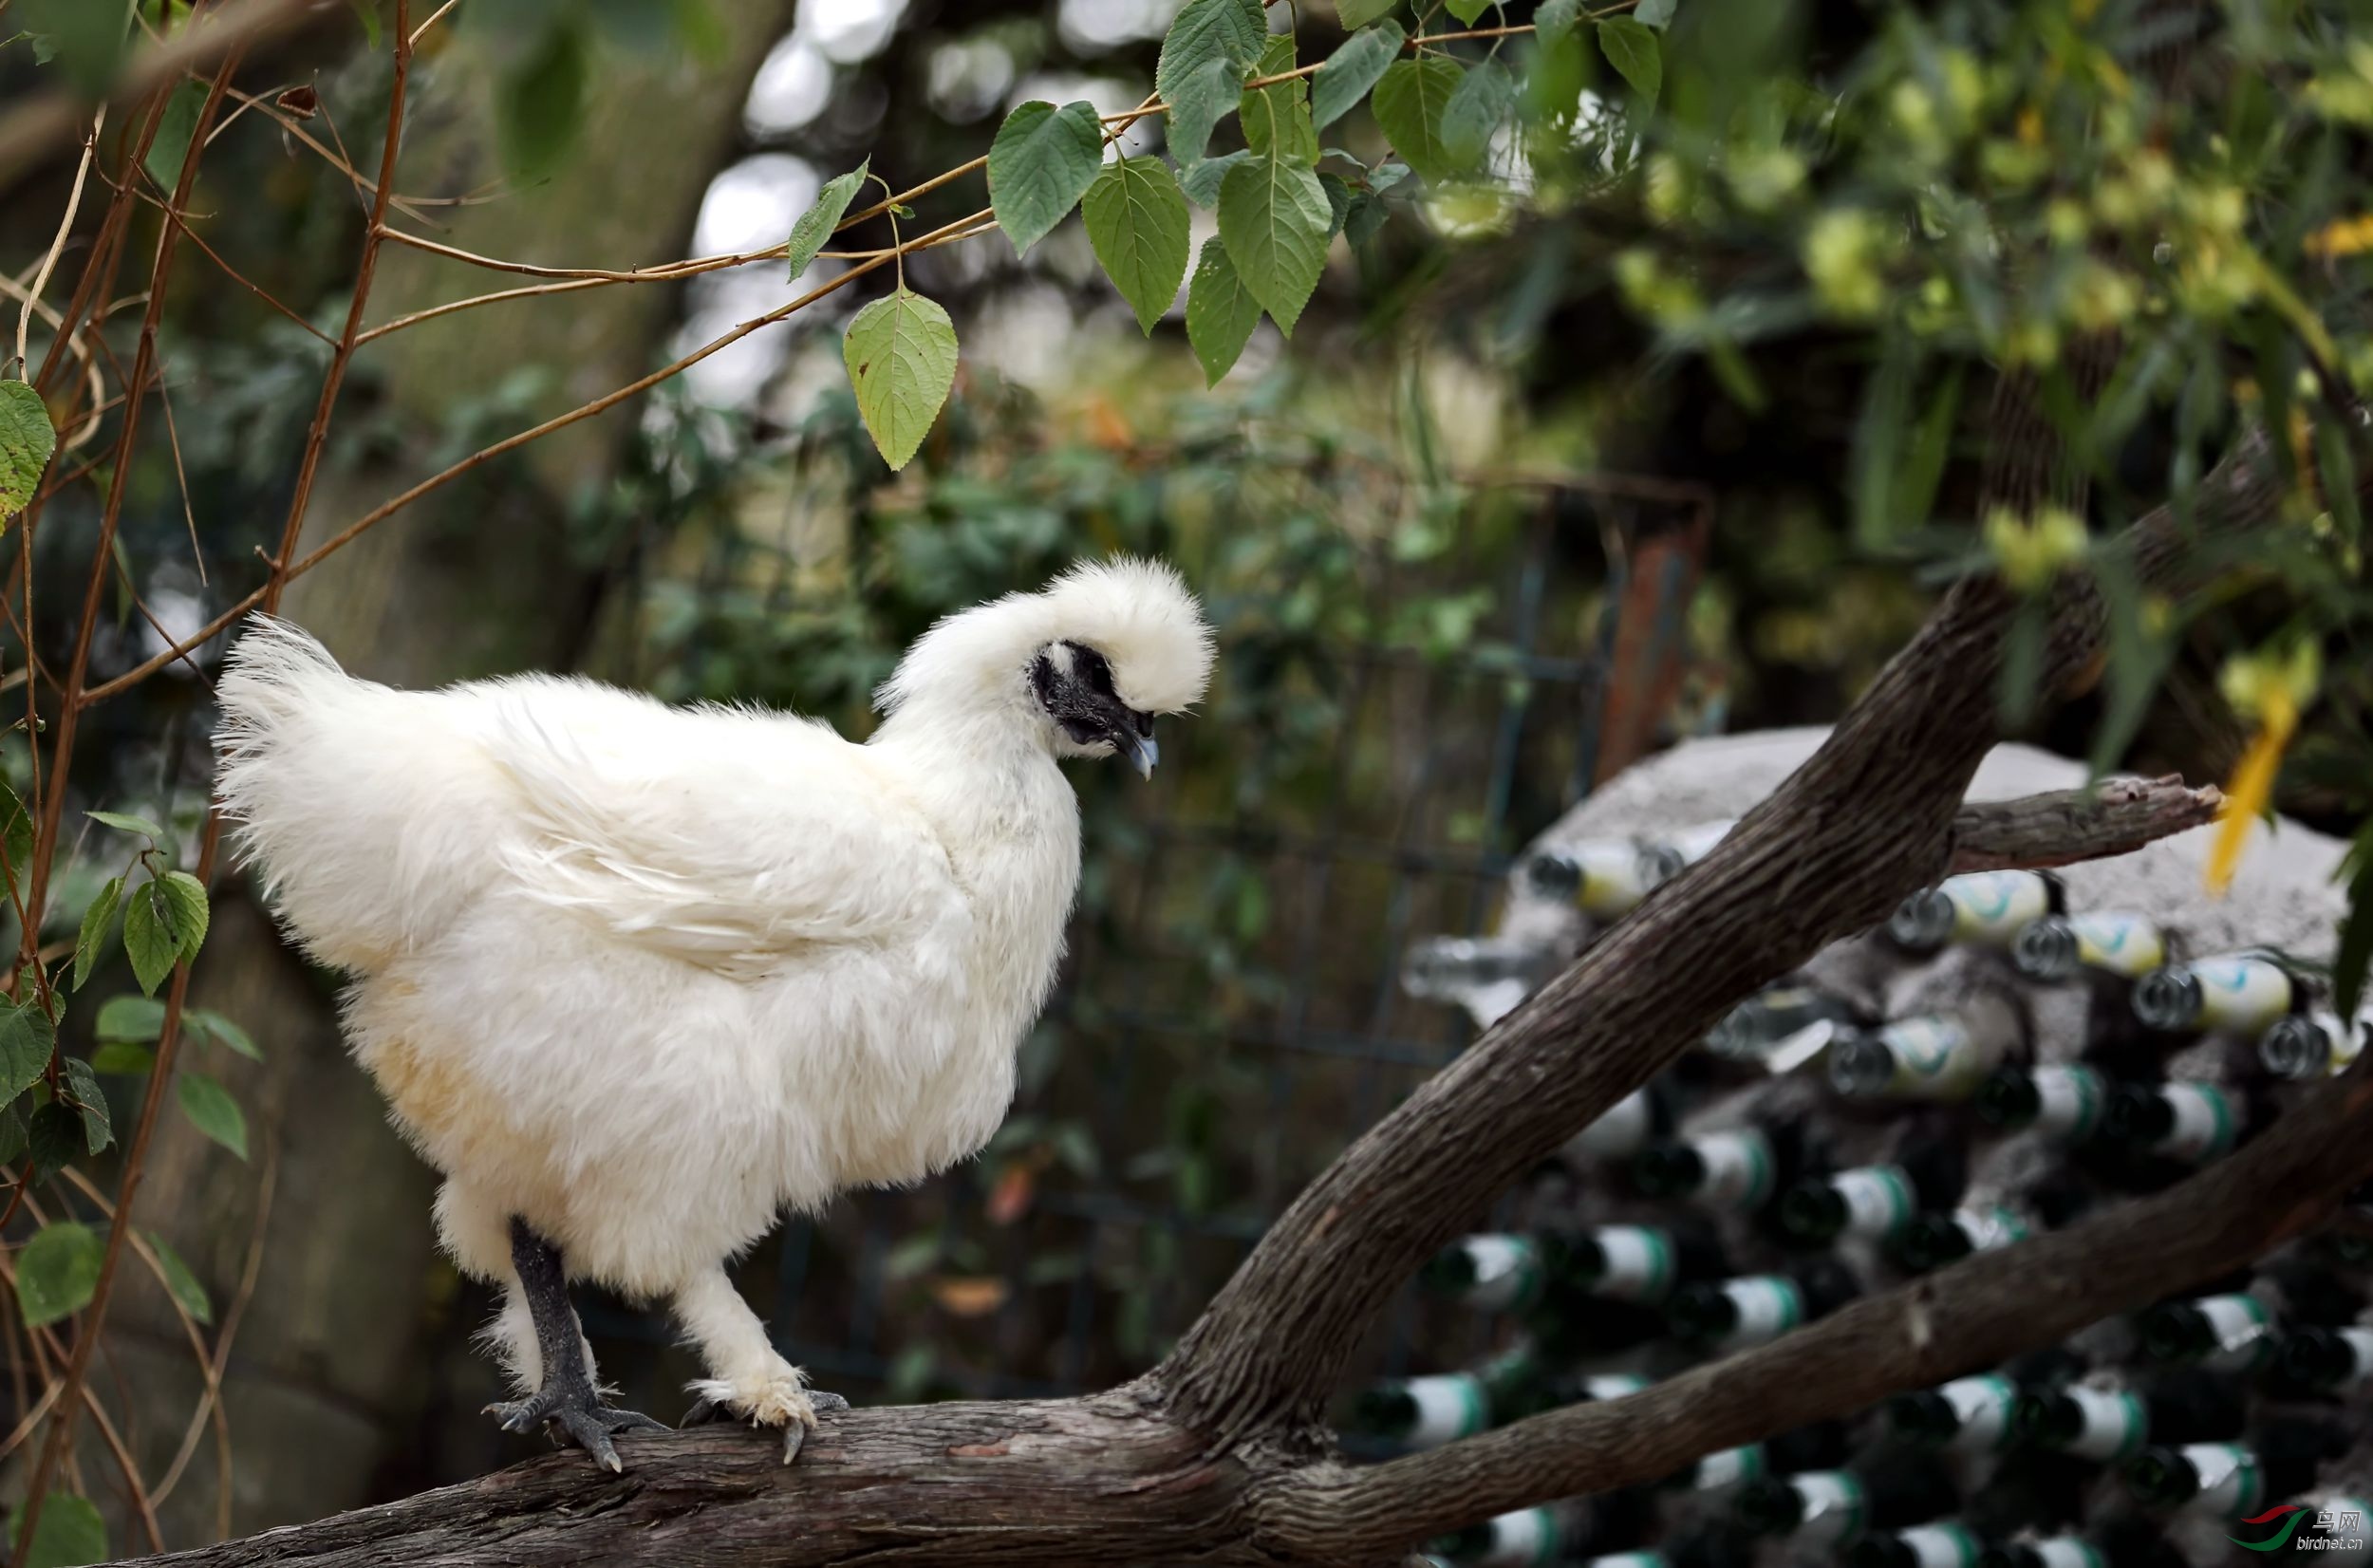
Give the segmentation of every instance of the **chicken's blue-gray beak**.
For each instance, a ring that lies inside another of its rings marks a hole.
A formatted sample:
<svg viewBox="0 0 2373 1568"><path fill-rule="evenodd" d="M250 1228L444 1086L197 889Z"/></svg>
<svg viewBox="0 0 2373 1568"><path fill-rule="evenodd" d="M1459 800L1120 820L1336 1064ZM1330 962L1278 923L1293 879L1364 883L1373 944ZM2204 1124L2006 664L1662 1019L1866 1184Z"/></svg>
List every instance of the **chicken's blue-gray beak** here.
<svg viewBox="0 0 2373 1568"><path fill-rule="evenodd" d="M1124 732L1115 737L1116 746L1129 759L1143 778L1149 780L1158 760L1158 745L1151 735Z"/></svg>

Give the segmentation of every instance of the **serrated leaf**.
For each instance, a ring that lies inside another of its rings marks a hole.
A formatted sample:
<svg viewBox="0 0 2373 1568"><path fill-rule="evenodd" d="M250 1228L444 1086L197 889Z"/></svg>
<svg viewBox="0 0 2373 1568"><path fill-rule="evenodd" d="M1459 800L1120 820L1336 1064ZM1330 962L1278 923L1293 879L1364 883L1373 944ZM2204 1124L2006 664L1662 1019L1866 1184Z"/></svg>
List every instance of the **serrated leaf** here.
<svg viewBox="0 0 2373 1568"><path fill-rule="evenodd" d="M1470 167L1483 162L1493 136L1506 121L1514 105L1515 85L1505 70L1493 61L1483 61L1467 71L1444 109L1440 133L1445 149L1455 161Z"/></svg>
<svg viewBox="0 0 2373 1568"><path fill-rule="evenodd" d="M1450 14L1468 27L1473 27L1486 10L1492 9L1496 0L1446 0L1446 8Z"/></svg>
<svg viewBox="0 0 2373 1568"><path fill-rule="evenodd" d="M951 390L958 363L958 338L946 311L934 302L904 288L862 308L850 323L844 340L844 357L865 424L888 465L895 472L910 460L936 420Z"/></svg>
<svg viewBox="0 0 2373 1568"><path fill-rule="evenodd" d="M185 1071L178 1075L176 1085L177 1098L184 1113L198 1130L245 1161L249 1152L247 1124L243 1111L229 1092L214 1079L202 1073Z"/></svg>
<svg viewBox="0 0 2373 1568"><path fill-rule="evenodd" d="M185 80L173 90L161 114L142 167L160 191L170 194L177 189L198 118L209 92L207 87L195 80Z"/></svg>
<svg viewBox="0 0 2373 1568"><path fill-rule="evenodd" d="M35 999L29 999L22 1004L0 1005L0 1103L11 1101L45 1076L55 1049L55 1026Z"/></svg>
<svg viewBox="0 0 2373 1568"><path fill-rule="evenodd" d="M178 957L186 961L195 961L210 927L210 903L204 886L192 874L178 870L168 872L158 881L167 902L172 907L174 928L178 938Z"/></svg>
<svg viewBox="0 0 2373 1568"><path fill-rule="evenodd" d="M1188 0L1176 14L1165 37L1157 62L1155 87L1165 102L1175 105L1189 75L1220 60L1233 69L1240 84L1243 72L1259 59L1266 39L1266 17L1260 0Z"/></svg>
<svg viewBox="0 0 2373 1568"><path fill-rule="evenodd" d="M1467 167L1454 159L1442 140L1443 117L1465 74L1456 63L1438 56L1395 61L1382 75L1372 93L1372 111L1401 159L1429 180L1442 181L1467 172Z"/></svg>
<svg viewBox="0 0 2373 1568"><path fill-rule="evenodd" d="M77 1568L106 1561L111 1558L104 1522L96 1506L85 1499L65 1493L53 1492L47 1494L20 1568ZM19 1511L12 1507L9 1514L9 1540L14 1540Z"/></svg>
<svg viewBox="0 0 2373 1568"><path fill-rule="evenodd" d="M154 1070L155 1053L151 1046L126 1041L108 1041L100 1044L92 1054L89 1064L95 1073L104 1075L145 1077Z"/></svg>
<svg viewBox="0 0 2373 1568"><path fill-rule="evenodd" d="M92 1064L73 1056L65 1056L63 1060L63 1073L66 1091L80 1118L85 1151L95 1156L113 1141L110 1114Z"/></svg>
<svg viewBox="0 0 2373 1568"><path fill-rule="evenodd" d="M114 924L120 908L124 878L119 874L107 882L84 912L78 933L72 974L72 987L79 991L104 952L114 931Z"/></svg>
<svg viewBox="0 0 2373 1568"><path fill-rule="evenodd" d="M1345 180L1332 174L1322 172L1318 177L1320 184L1330 207L1330 221L1328 233L1330 238L1344 228L1353 200L1353 192Z"/></svg>
<svg viewBox="0 0 2373 1568"><path fill-rule="evenodd" d="M1286 158L1314 164L1318 157L1318 142L1308 102L1308 86L1305 79L1296 78L1243 93L1238 115L1248 146L1257 156ZM1298 68L1294 36L1288 32L1271 37L1255 67L1256 79L1280 75Z"/></svg>
<svg viewBox="0 0 2373 1568"><path fill-rule="evenodd" d="M1208 209L1217 202L1220 187L1227 171L1251 158L1249 150L1241 149L1217 158L1206 158L1185 167L1180 176L1181 189L1195 205Z"/></svg>
<svg viewBox="0 0 2373 1568"><path fill-rule="evenodd" d="M1020 256L1066 216L1097 177L1103 155L1102 126L1093 104L1078 101L1060 107L1036 100L1017 106L1000 126L988 154L987 176L993 214Z"/></svg>
<svg viewBox="0 0 2373 1568"><path fill-rule="evenodd" d="M1240 281L1222 240L1215 237L1205 241L1188 289L1186 327L1190 345L1205 372L1207 385L1215 384L1232 367L1261 318L1262 308Z"/></svg>
<svg viewBox="0 0 2373 1568"><path fill-rule="evenodd" d="M236 1053L259 1062L265 1059L259 1047L251 1035L241 1026L219 1013L205 1009L191 1009L185 1015L185 1023L194 1032L215 1040Z"/></svg>
<svg viewBox="0 0 2373 1568"><path fill-rule="evenodd" d="M152 880L130 892L124 905L123 937L126 953L142 992L151 995L173 968L181 947L181 933L175 924L174 905L158 881Z"/></svg>
<svg viewBox="0 0 2373 1568"><path fill-rule="evenodd" d="M1336 8L1341 27L1347 31L1359 28L1390 13L1398 8L1399 0L1336 0Z"/></svg>
<svg viewBox="0 0 2373 1568"><path fill-rule="evenodd" d="M1212 57L1183 74L1174 90L1165 96L1168 104L1167 140L1171 157L1183 167L1204 160L1212 130L1239 102L1244 71L1226 57Z"/></svg>
<svg viewBox="0 0 2373 1568"><path fill-rule="evenodd" d="M46 1180L69 1164L83 1151L83 1129L81 1117L73 1109L54 1100L35 1108L28 1121L28 1151L37 1181Z"/></svg>
<svg viewBox="0 0 2373 1568"><path fill-rule="evenodd" d="M1235 270L1246 289L1288 336L1316 288L1323 268L1331 212L1322 187L1309 166L1275 159L1255 159L1229 170L1223 181L1218 215L1220 235Z"/></svg>
<svg viewBox="0 0 2373 1568"><path fill-rule="evenodd" d="M511 172L520 178L538 179L550 175L575 142L583 121L589 72L587 47L578 26L555 14L537 51L507 72L496 97L498 140Z"/></svg>
<svg viewBox="0 0 2373 1568"><path fill-rule="evenodd" d="M1533 21L1537 41L1544 47L1572 32L1580 9L1579 0L1544 0L1535 10Z"/></svg>
<svg viewBox="0 0 2373 1568"><path fill-rule="evenodd" d="M1167 165L1154 157L1123 159L1103 168L1082 199L1083 217L1098 261L1130 307L1142 329L1148 334L1175 299L1189 258L1189 215L1186 198Z"/></svg>
<svg viewBox="0 0 2373 1568"><path fill-rule="evenodd" d="M1405 47L1406 35L1398 24L1387 19L1355 33L1328 58L1312 79L1311 108L1314 124L1322 129L1356 105L1373 87Z"/></svg>
<svg viewBox="0 0 2373 1568"><path fill-rule="evenodd" d="M192 1269L157 1231L149 1231L145 1237L155 1255L166 1288L174 1299L192 1319L202 1325L212 1324L212 1308L208 1293Z"/></svg>
<svg viewBox="0 0 2373 1568"><path fill-rule="evenodd" d="M61 1221L52 1223L34 1235L15 1256L16 1286L25 1325L37 1328L65 1318L87 1306L95 1290L104 1251L101 1238L88 1226L78 1222Z"/></svg>
<svg viewBox="0 0 2373 1568"><path fill-rule="evenodd" d="M1672 20L1678 0L1640 0L1630 14L1643 26L1659 30L1665 29Z"/></svg>
<svg viewBox="0 0 2373 1568"><path fill-rule="evenodd" d="M13 1167L26 1155L28 1145L27 1125L21 1102L0 1107L0 1166Z"/></svg>
<svg viewBox="0 0 2373 1568"><path fill-rule="evenodd" d="M1389 212L1381 198L1373 190L1357 192L1344 219L1343 232L1348 242L1356 247L1365 245L1380 229L1389 216Z"/></svg>
<svg viewBox="0 0 2373 1568"><path fill-rule="evenodd" d="M95 1038L104 1041L154 1042L161 1036L166 1008L163 1002L144 997L121 996L110 999L102 1005L93 1026Z"/></svg>
<svg viewBox="0 0 2373 1568"><path fill-rule="evenodd" d="M850 203L869 174L869 157L853 169L835 177L823 184L813 204L793 224L787 244L788 282L801 277L843 218Z"/></svg>
<svg viewBox="0 0 2373 1568"><path fill-rule="evenodd" d="M1660 43L1652 29L1626 15L1606 18L1596 25L1600 50L1643 100L1653 103L1660 92L1662 70Z"/></svg>
<svg viewBox="0 0 2373 1568"><path fill-rule="evenodd" d="M11 516L30 503L56 445L56 434L44 401L30 385L21 381L0 381L0 520Z"/></svg>

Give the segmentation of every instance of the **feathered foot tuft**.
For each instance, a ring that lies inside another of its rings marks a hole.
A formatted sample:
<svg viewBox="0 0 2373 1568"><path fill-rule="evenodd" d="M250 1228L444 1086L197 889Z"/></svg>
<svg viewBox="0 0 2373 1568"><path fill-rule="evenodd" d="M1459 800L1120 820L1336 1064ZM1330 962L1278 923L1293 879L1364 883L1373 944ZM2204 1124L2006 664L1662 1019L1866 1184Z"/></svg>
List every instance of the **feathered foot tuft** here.
<svg viewBox="0 0 2373 1568"><path fill-rule="evenodd" d="M684 1427L731 1420L747 1422L756 1427L781 1427L784 1432L783 1464L790 1465L799 1454L809 1432L816 1427L819 1413L848 1410L849 1401L837 1393L805 1388L802 1374L795 1369L787 1368L770 1377L738 1382L719 1379L698 1379L686 1387L698 1396L681 1424Z"/></svg>

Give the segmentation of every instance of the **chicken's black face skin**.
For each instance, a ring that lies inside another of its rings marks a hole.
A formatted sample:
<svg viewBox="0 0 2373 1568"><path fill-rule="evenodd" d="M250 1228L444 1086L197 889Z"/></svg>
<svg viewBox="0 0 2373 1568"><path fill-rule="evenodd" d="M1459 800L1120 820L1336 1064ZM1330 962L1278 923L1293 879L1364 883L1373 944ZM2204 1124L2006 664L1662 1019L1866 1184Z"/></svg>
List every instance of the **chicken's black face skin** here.
<svg viewBox="0 0 2373 1568"><path fill-rule="evenodd" d="M1111 663L1099 651L1084 644L1057 641L1039 650L1029 671L1032 688L1040 705L1070 740L1083 748L1105 740L1149 778L1158 758L1151 715L1130 708L1115 694Z"/></svg>

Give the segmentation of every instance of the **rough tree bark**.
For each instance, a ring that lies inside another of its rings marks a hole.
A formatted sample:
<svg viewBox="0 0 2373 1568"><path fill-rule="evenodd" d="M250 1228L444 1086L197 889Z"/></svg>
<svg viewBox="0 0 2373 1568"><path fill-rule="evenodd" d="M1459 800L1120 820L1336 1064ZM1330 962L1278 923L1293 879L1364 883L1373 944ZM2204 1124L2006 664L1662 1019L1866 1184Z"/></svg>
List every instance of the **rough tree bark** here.
<svg viewBox="0 0 2373 1568"><path fill-rule="evenodd" d="M563 1454L402 1502L161 1559L189 1568L257 1564L557 1564L692 1559L718 1565L1079 1563L1374 1564L1395 1560L1412 1539L1526 1503L1644 1482L1701 1454L1980 1368L2235 1266L2315 1223L2373 1164L2373 1069L2362 1062L2270 1136L2170 1191L1869 1298L1803 1330L1620 1399L1549 1412L1436 1450L1361 1469L1337 1461L1321 1422L1321 1403L1396 1284L1536 1162L1676 1055L1728 1006L1955 865L2053 864L2123 850L2214 813L2215 795L2165 781L2129 785L2093 805L2067 797L1965 811L1962 793L1996 733L1995 673L2011 598L1993 581L1960 585L1815 756L1702 863L1667 886L1346 1152L1297 1200L1163 1367L1124 1388L1088 1398L855 1410L831 1419L791 1468L775 1465L769 1438L728 1430L626 1440L622 1481ZM2192 532L2162 509L2119 541L2141 577L2169 593L2191 587L2200 548L2274 520L2283 485L2267 442L2249 439L2205 481ZM2102 644L2102 608L2088 587L2071 581L2057 593L2043 667L2047 691L2081 679Z"/></svg>

